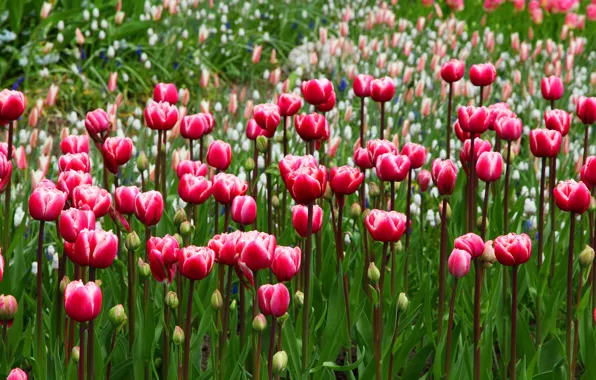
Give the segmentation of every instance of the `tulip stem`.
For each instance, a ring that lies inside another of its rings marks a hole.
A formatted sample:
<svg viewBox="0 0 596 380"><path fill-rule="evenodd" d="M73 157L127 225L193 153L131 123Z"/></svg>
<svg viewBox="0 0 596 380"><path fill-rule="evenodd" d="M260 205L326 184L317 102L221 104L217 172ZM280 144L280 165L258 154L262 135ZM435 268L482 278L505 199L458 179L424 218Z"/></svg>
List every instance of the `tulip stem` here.
<svg viewBox="0 0 596 380"><path fill-rule="evenodd" d="M450 157L450 149L451 130L452 126L451 125L452 111L453 89L453 85L450 81L449 85L448 108L447 120L446 127L447 132L446 137L446 150L447 158L449 161Z"/></svg>
<svg viewBox="0 0 596 380"><path fill-rule="evenodd" d="M156 191L160 191L159 180L161 168L161 149L162 141L161 136L162 132L159 130L157 131L158 139L157 153L154 174L154 180L155 184L154 186Z"/></svg>
<svg viewBox="0 0 596 380"><path fill-rule="evenodd" d="M204 162L203 148L204 144L204 136L201 136L199 140L199 158L201 162Z"/></svg>
<svg viewBox="0 0 596 380"><path fill-rule="evenodd" d="M10 244L10 240L11 216L10 208L11 196L11 186L12 170L5 186L5 206L4 210L5 214L4 227L4 249L6 253L9 248ZM9 123L9 127L7 145L7 160L10 164L12 162L13 138L14 131L17 127L17 121L15 120L11 123Z"/></svg>
<svg viewBox="0 0 596 380"><path fill-rule="evenodd" d="M367 295L370 295L369 283L369 279L367 273L368 269L370 265L370 254L368 248L368 234L365 228L361 228L362 234L363 247L364 257L364 272L365 290ZM365 197L365 188L366 186L365 181L362 181L359 193L361 212L364 212L366 208ZM364 177L366 176L365 171L367 169L363 169L363 173ZM362 221L361 217L358 218Z"/></svg>
<svg viewBox="0 0 596 380"><path fill-rule="evenodd" d="M80 338L79 345L79 356L78 375L78 379L80 380L84 380L85 378L85 323L80 323L79 334Z"/></svg>
<svg viewBox="0 0 596 380"><path fill-rule="evenodd" d="M508 230L509 220L508 216L509 204L509 188L510 170L511 148L511 141L508 141L507 144L506 167L504 192L504 232L508 234L509 228Z"/></svg>
<svg viewBox="0 0 596 380"><path fill-rule="evenodd" d="M395 242L391 242L391 296L394 297L395 295L395 274L396 270L395 269L396 265L395 260L396 262L395 247ZM395 211L395 181L390 181L390 211ZM406 251L406 263L407 261L407 249ZM407 269L405 269L406 275L407 278ZM407 229L407 222L406 227ZM407 290L407 285L406 288Z"/></svg>
<svg viewBox="0 0 596 380"><path fill-rule="evenodd" d="M400 314L399 309L398 307L396 314L396 321L391 344L389 352L390 357L389 366L388 378L391 379L393 378L393 373L395 354L393 353L397 340L399 325L399 320Z"/></svg>
<svg viewBox="0 0 596 380"><path fill-rule="evenodd" d="M266 172L267 194L267 230L268 234L273 234L273 226L272 203L273 190L272 175L269 173L267 173L267 169L271 164L272 146L272 141L269 141L266 154L265 165Z"/></svg>
<svg viewBox="0 0 596 380"><path fill-rule="evenodd" d="M108 354L109 355L111 355L114 351L118 328L113 330L111 341L110 350ZM111 359L109 360L108 365L106 373L106 380L110 380L110 376L113 360Z"/></svg>
<svg viewBox="0 0 596 380"><path fill-rule="evenodd" d="M469 195L468 193L469 204L468 208L469 216L469 221L468 232L474 232L475 220L475 162L475 157L474 144L475 140L474 133L472 133L471 138L469 160L469 168L468 187Z"/></svg>
<svg viewBox="0 0 596 380"><path fill-rule="evenodd" d="M308 369L309 357L309 325L310 303L310 278L311 272L312 238L313 211L314 201L311 201L308 205L307 228L306 241L305 258L304 267L305 265L304 292L304 297L302 329L302 361L303 373ZM312 142L309 143L312 147Z"/></svg>
<svg viewBox="0 0 596 380"><path fill-rule="evenodd" d="M287 117L283 115L283 151L284 157L288 154L288 150L287 127ZM286 220L287 202L287 198L288 192L284 190L283 194L282 205L282 228L285 228Z"/></svg>
<svg viewBox="0 0 596 380"><path fill-rule="evenodd" d="M349 284L347 272L343 271L344 250L343 247L343 227L342 223L343 219L343 211L345 204L345 196L342 194L337 194L338 208L337 230L336 235L336 243L338 263L338 271L343 279L343 290L346 315L346 319L347 335L349 343L348 345L346 357L346 363L349 363L349 359L351 352L351 323L349 301Z"/></svg>
<svg viewBox="0 0 596 380"><path fill-rule="evenodd" d="M383 315L384 287L385 278L387 263L387 258L388 242L384 242L383 245L381 261L381 270L379 282L379 302L378 315L379 337L379 341L383 335Z"/></svg>
<svg viewBox="0 0 596 380"><path fill-rule="evenodd" d="M257 332L257 341L256 358L254 374L254 379L256 380L260 380L260 371L262 344L262 332L258 331L260 332Z"/></svg>
<svg viewBox="0 0 596 380"><path fill-rule="evenodd" d="M166 281L164 284L164 322L165 322L163 338L163 354L162 373L163 379L168 379L170 348L169 340L170 316L170 309L168 305L166 305L165 299L167 295L168 289L168 285Z"/></svg>
<svg viewBox="0 0 596 380"><path fill-rule="evenodd" d="M251 193L254 198L257 198L258 193L257 195L258 188L257 190L258 176L258 153L257 144L256 140L254 140L253 147L253 156L254 166L252 178L253 183L252 184Z"/></svg>
<svg viewBox="0 0 596 380"><path fill-rule="evenodd" d="M517 278L518 266L514 265L512 268L512 306L511 313L512 317L511 324L511 341L510 376L511 380L516 380L516 363L517 359L516 354L516 345L517 323Z"/></svg>
<svg viewBox="0 0 596 380"><path fill-rule="evenodd" d="M543 261L544 239L544 194L545 190L547 158L546 157L542 157L541 175L539 193L538 239L538 273L540 274ZM541 310L540 297L536 297L536 332L535 341L536 345L540 345L541 339Z"/></svg>
<svg viewBox="0 0 596 380"><path fill-rule="evenodd" d="M449 375L451 363L451 348L452 334L454 314L454 307L457 291L458 278L454 278L450 303L449 310L449 314L447 331L446 346L445 379L449 379Z"/></svg>
<svg viewBox="0 0 596 380"><path fill-rule="evenodd" d="M385 102L382 102L380 103L381 109L380 124L379 139L383 140L384 136L385 122Z"/></svg>
<svg viewBox="0 0 596 380"><path fill-rule="evenodd" d="M164 207L164 209L168 210L167 203L167 131L163 130L162 133L163 141L162 164L162 169L160 181L160 185L162 186L162 192Z"/></svg>
<svg viewBox="0 0 596 380"><path fill-rule="evenodd" d="M90 320L88 323L88 339L87 344L88 342L87 375L87 380L92 380L95 378L94 361L94 320ZM89 282L94 282L96 278L96 268L91 266L89 268Z"/></svg>
<svg viewBox="0 0 596 380"><path fill-rule="evenodd" d="M194 288L194 280L190 280L190 285L188 297L188 303L187 307L185 332L184 347L184 357L183 366L184 380L188 380L190 368L189 369L190 357L190 344L192 331L191 330L192 312L192 308Z"/></svg>
<svg viewBox="0 0 596 380"><path fill-rule="evenodd" d="M579 281L576 296L576 312L574 320L574 331L573 352L573 356L571 370L571 379L575 379L576 368L577 362L579 339L579 330L578 311L577 309L581 301L582 290L583 284L583 269L580 264L579 273Z"/></svg>
<svg viewBox="0 0 596 380"><path fill-rule="evenodd" d="M360 118L360 146L364 148L366 146L364 138L365 117L365 98L361 97Z"/></svg>
<svg viewBox="0 0 596 380"><path fill-rule="evenodd" d="M406 228L405 235L406 233L405 250L404 275L404 291L407 292L408 288L408 272L409 252L410 236L412 231L410 226L411 224L411 192L412 184L413 168L409 168L408 179L407 196L406 205ZM392 282L392 296L394 296L394 287ZM392 271L392 281L395 275ZM392 261L394 261L396 257L392 257ZM392 206L392 212L394 208L394 204ZM392 199L392 203L394 203L394 199ZM392 265L392 269L393 271L393 263ZM394 195L391 196L394 198Z"/></svg>
<svg viewBox="0 0 596 380"><path fill-rule="evenodd" d="M490 190L490 182L486 182L485 185L483 204L482 213L481 237L483 241L484 241L486 237L487 223L488 209L488 205Z"/></svg>
<svg viewBox="0 0 596 380"><path fill-rule="evenodd" d="M189 156L191 161L194 161L193 143L193 139L189 139Z"/></svg>
<svg viewBox="0 0 596 380"><path fill-rule="evenodd" d="M556 179L556 156L554 157L550 157L549 178L549 191L550 195L549 202L550 219L551 233L550 240L552 241L551 250L551 263L549 275L549 279L548 283L550 288L555 269L555 257L556 247L555 238L556 224L555 226L556 209L554 199L553 191L555 187Z"/></svg>
<svg viewBox="0 0 596 380"><path fill-rule="evenodd" d="M575 223L575 212L570 212L570 232L568 256L567 281L567 299L566 322L566 345L567 359L570 366L570 375L571 373L571 364L573 355L572 346L572 321L573 299L573 273L574 251Z"/></svg>
<svg viewBox="0 0 596 380"><path fill-rule="evenodd" d="M276 323L276 318L272 315L272 320L270 336L270 342L268 356L268 379L273 379L272 372L272 364L275 349L275 345Z"/></svg>
<svg viewBox="0 0 596 380"><path fill-rule="evenodd" d="M586 125L585 127L584 138L584 146L583 159L582 164L585 165L588 156L589 140L589 125Z"/></svg>
<svg viewBox="0 0 596 380"><path fill-rule="evenodd" d="M441 220L441 232L440 249L439 272L439 294L438 317L438 325L439 336L442 336L443 322L443 313L445 293L445 278L446 274L445 271L446 257L447 235L447 214L448 200L445 196L442 201Z"/></svg>
<svg viewBox="0 0 596 380"><path fill-rule="evenodd" d="M228 332L227 332L229 324L229 315L233 273L233 266L228 266L228 269L226 285L224 291L223 317L222 324L222 330L219 341L220 347L220 375L223 376L224 375L225 365L224 367L225 360L226 344Z"/></svg>
<svg viewBox="0 0 596 380"><path fill-rule="evenodd" d="M592 289L591 287L592 295L592 308L596 310L596 256L595 256L592 263L591 270L591 279L592 285L591 283ZM593 249L596 247L596 226L590 237L590 243ZM595 196L596 190L592 188L592 196ZM595 212L592 212L592 219L594 220L595 216ZM595 323L596 325L596 320Z"/></svg>
<svg viewBox="0 0 596 380"><path fill-rule="evenodd" d="M129 352L131 355L133 351L133 347L135 340L135 331L136 323L135 325L136 315L136 307L135 303L136 297L135 262L134 257L135 259L134 251L130 250L128 252L128 272L127 270L128 278L128 307L129 329Z"/></svg>
<svg viewBox="0 0 596 380"><path fill-rule="evenodd" d="M480 313L481 301L482 279L482 271L479 258L474 259L475 275L475 283L474 306L474 380L480 380L480 366L481 362L480 355L480 344L481 332ZM488 186L485 191L488 195Z"/></svg>
<svg viewBox="0 0 596 380"><path fill-rule="evenodd" d="M42 372L44 371L43 363L45 348L43 338L43 312L42 308L43 290L43 285L42 281L43 273L43 245L45 221L41 220L40 223L38 238L37 257L37 266L36 285L37 289L36 318L36 360Z"/></svg>

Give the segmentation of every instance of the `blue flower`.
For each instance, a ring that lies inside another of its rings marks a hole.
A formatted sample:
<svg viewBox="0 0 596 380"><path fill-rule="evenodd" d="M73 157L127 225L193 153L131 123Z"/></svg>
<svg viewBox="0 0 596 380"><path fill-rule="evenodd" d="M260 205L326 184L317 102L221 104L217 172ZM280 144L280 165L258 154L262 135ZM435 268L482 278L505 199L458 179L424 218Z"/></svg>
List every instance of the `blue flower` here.
<svg viewBox="0 0 596 380"><path fill-rule="evenodd" d="M339 90L343 92L346 88L348 84L347 81L345 77L342 77L341 81L339 85Z"/></svg>

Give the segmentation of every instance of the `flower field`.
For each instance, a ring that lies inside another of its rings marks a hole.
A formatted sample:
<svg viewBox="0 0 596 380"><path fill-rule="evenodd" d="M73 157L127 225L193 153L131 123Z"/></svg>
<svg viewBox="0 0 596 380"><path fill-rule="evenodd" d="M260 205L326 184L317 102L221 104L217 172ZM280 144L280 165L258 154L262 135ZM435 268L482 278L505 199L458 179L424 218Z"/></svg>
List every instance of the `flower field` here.
<svg viewBox="0 0 596 380"><path fill-rule="evenodd" d="M596 189L596 1L571 0L454 0L440 1L306 0L302 1L132 0L0 0L0 374L0 378L20 379L596 379Z"/></svg>

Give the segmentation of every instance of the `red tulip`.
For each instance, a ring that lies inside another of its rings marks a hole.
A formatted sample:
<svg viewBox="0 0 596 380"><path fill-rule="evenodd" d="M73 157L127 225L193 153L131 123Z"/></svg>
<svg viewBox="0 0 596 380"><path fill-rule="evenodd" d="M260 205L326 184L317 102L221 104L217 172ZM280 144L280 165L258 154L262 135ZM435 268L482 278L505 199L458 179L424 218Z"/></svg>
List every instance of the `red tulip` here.
<svg viewBox="0 0 596 380"><path fill-rule="evenodd" d="M75 262L82 266L88 266L102 269L107 268L111 265L118 253L118 239L116 235L110 231L95 230L83 229L78 235L74 247L74 252Z"/></svg>
<svg viewBox="0 0 596 380"><path fill-rule="evenodd" d="M407 176L411 167L411 163L407 155L399 155L391 153L385 153L378 157L376 164L376 175L383 181L389 181L400 182L404 180Z"/></svg>
<svg viewBox="0 0 596 380"><path fill-rule="evenodd" d="M214 252L211 248L192 246L193 245L178 250L178 266L181 274L187 278L194 280L200 280L209 275L213 267L215 256Z"/></svg>
<svg viewBox="0 0 596 380"><path fill-rule="evenodd" d="M5 265L4 258L0 251L0 282L2 281L4 273L4 269Z"/></svg>
<svg viewBox="0 0 596 380"><path fill-rule="evenodd" d="M75 280L68 284L64 292L64 305L67 315L74 320L81 323L90 321L94 319L100 314L102 305L102 294L101 289L97 286L95 282L89 282L85 285L79 280Z"/></svg>
<svg viewBox="0 0 596 380"><path fill-rule="evenodd" d="M220 170L224 171L228 168L231 163L232 157L232 153L231 146L227 143L223 141L219 140L215 140L210 144L208 149L206 158L207 162L210 166Z"/></svg>
<svg viewBox="0 0 596 380"><path fill-rule="evenodd" d="M58 219L59 216L65 205L68 196L63 192L57 189L50 189L41 187L37 187L33 192L29 198L28 203L29 213L33 219L41 221L52 221Z"/></svg>
<svg viewBox="0 0 596 380"><path fill-rule="evenodd" d="M463 146L460 151L460 160L465 172L468 173L469 165L469 161L471 157L471 140L466 140ZM474 142L474 160L476 163L482 153L491 151L491 146L490 142L483 140L477 137Z"/></svg>
<svg viewBox="0 0 596 380"><path fill-rule="evenodd" d="M133 144L131 139L127 137L126 138L116 137L108 137L103 144L102 148L102 152L105 164L107 169L114 174L118 174L118 167L127 163L132 156L132 152Z"/></svg>
<svg viewBox="0 0 596 380"><path fill-rule="evenodd" d="M140 194L140 190L135 186L121 186L115 189L115 206L117 211L122 214L129 215L134 214L135 208L135 199L138 194Z"/></svg>
<svg viewBox="0 0 596 380"><path fill-rule="evenodd" d="M494 125L494 129L498 137L504 140L509 141L515 141L520 138L522 131L523 127L521 119L517 118L509 117L501 117L495 121Z"/></svg>
<svg viewBox="0 0 596 380"><path fill-rule="evenodd" d="M269 103L265 103L256 105L253 109L253 117L256 122L261 128L266 130L270 132L270 133L274 133L278 126L281 118L279 108L277 105Z"/></svg>
<svg viewBox="0 0 596 380"><path fill-rule="evenodd" d="M483 253L485 248L485 244L481 237L473 233L468 233L455 239L454 244L454 248L467 252L471 257L473 259L480 257Z"/></svg>
<svg viewBox="0 0 596 380"><path fill-rule="evenodd" d="M234 198L245 194L248 188L248 186L246 182L231 174L219 173L213 177L212 193L216 201L221 204L229 204Z"/></svg>
<svg viewBox="0 0 596 380"><path fill-rule="evenodd" d="M306 141L319 140L324 138L329 128L328 122L324 115L316 113L307 114L303 113L295 116L295 122L294 124L297 132L302 139Z"/></svg>
<svg viewBox="0 0 596 380"><path fill-rule="evenodd" d="M299 156L295 156L288 153L279 163L279 168L281 177L285 181L289 173L303 166L317 166L318 164L316 159L311 155Z"/></svg>
<svg viewBox="0 0 596 380"><path fill-rule="evenodd" d="M331 95L326 102L317 105L316 107L318 112L322 112L322 113L331 111L335 106L336 102L336 97L335 92L332 92Z"/></svg>
<svg viewBox="0 0 596 380"><path fill-rule="evenodd" d="M490 114L489 110L485 107L480 107L469 106L465 107L460 107L458 110L458 119L460 127L465 131L471 133L482 134L488 129L489 125L490 117L489 119Z"/></svg>
<svg viewBox="0 0 596 380"><path fill-rule="evenodd" d="M258 290L258 298L259 308L264 315L271 315L275 318L278 318L284 315L287 311L290 300L289 292L286 286L282 282L274 285L267 284L260 286Z"/></svg>
<svg viewBox="0 0 596 380"><path fill-rule="evenodd" d="M371 83L374 79L372 75L363 74L359 74L354 78L353 88L354 94L358 97L364 98L366 97L370 97L371 93Z"/></svg>
<svg viewBox="0 0 596 380"><path fill-rule="evenodd" d="M12 172L13 168L11 160L4 163L3 173L4 172L0 177L0 193L4 192L4 189L5 191L8 184L8 183L12 176ZM0 154L0 155L4 157L4 155Z"/></svg>
<svg viewBox="0 0 596 380"><path fill-rule="evenodd" d="M476 163L476 173L479 179L485 182L492 182L498 180L501 176L503 168L503 159L500 152L485 152L481 154Z"/></svg>
<svg viewBox="0 0 596 380"><path fill-rule="evenodd" d="M468 274L470 269L470 265L471 257L467 251L457 248L453 250L448 259L448 269L451 275L457 278L461 278Z"/></svg>
<svg viewBox="0 0 596 380"><path fill-rule="evenodd" d="M374 101L383 103L390 101L394 97L395 91L395 87L394 83L392 79L388 77L377 79L371 80L371 92L370 96Z"/></svg>
<svg viewBox="0 0 596 380"><path fill-rule="evenodd" d="M200 161L182 160L177 166L176 172L179 179L180 179L186 174L191 174L194 176L206 176L208 171L208 166Z"/></svg>
<svg viewBox="0 0 596 380"><path fill-rule="evenodd" d="M296 231L302 238L306 238L307 234L308 212L308 207L303 205L295 205L292 209L292 223ZM312 233L315 234L320 231L322 224L323 214L323 210L317 205L313 205Z"/></svg>
<svg viewBox="0 0 596 380"><path fill-rule="evenodd" d="M518 235L514 233L511 233L497 237L494 241L494 252L497 259L502 265L511 266L523 264L529 260L532 250L532 244L531 240L527 234Z"/></svg>
<svg viewBox="0 0 596 380"><path fill-rule="evenodd" d="M212 115L208 113L199 113L192 115L184 116L180 124L180 134L185 138L191 140L197 140L209 133L210 133L214 126L215 121Z"/></svg>
<svg viewBox="0 0 596 380"><path fill-rule="evenodd" d="M570 114L562 110L556 109L552 110L546 110L544 114L544 119L546 128L550 130L555 130L559 132L563 137L567 135L570 128L571 118Z"/></svg>
<svg viewBox="0 0 596 380"><path fill-rule="evenodd" d="M406 229L406 217L404 214L393 211L386 211L374 209L366 215L364 221L368 231L374 240L385 242L398 242Z"/></svg>
<svg viewBox="0 0 596 380"><path fill-rule="evenodd" d="M0 321L7 322L7 327L11 327L15 316L18 310L18 304L14 296L1 294L0 297Z"/></svg>
<svg viewBox="0 0 596 380"><path fill-rule="evenodd" d="M135 216L146 226L156 225L161 218L163 211L163 199L161 193L154 191L150 191L138 194L135 198Z"/></svg>
<svg viewBox="0 0 596 380"><path fill-rule="evenodd" d="M419 144L408 142L403 147L400 154L408 156L410 163L410 167L414 169L418 169L424 165L426 158L426 148Z"/></svg>
<svg viewBox="0 0 596 380"><path fill-rule="evenodd" d="M284 282L289 281L297 274L300 269L302 252L299 247L295 247L277 246L273 258L271 265L271 269L279 282Z"/></svg>
<svg viewBox="0 0 596 380"><path fill-rule="evenodd" d="M558 208L562 210L562 211L571 212L582 214L587 210L590 204L590 193L586 185L580 181L579 183L572 179L571 180L561 181L553 190L553 194L555 202Z"/></svg>
<svg viewBox="0 0 596 380"><path fill-rule="evenodd" d="M307 204L323 196L326 188L327 178L327 171L325 167L309 164L311 165L304 165L295 170L289 172L284 179L286 187L295 201L300 204Z"/></svg>
<svg viewBox="0 0 596 380"><path fill-rule="evenodd" d="M90 174L85 172L72 170L67 170L59 174L57 185L57 188L61 190L69 196L72 197L73 190L77 187L81 185L92 185L92 178Z"/></svg>
<svg viewBox="0 0 596 380"><path fill-rule="evenodd" d="M0 178L4 178L9 169L8 168L9 162L4 154L0 153Z"/></svg>
<svg viewBox="0 0 596 380"><path fill-rule="evenodd" d="M256 140L258 136L264 136L268 138L269 138L273 137L275 130L272 133L269 131L260 127L254 119L249 119L246 129L246 136L251 140Z"/></svg>
<svg viewBox="0 0 596 380"><path fill-rule="evenodd" d="M443 64L440 71L441 77L445 82L449 83L453 83L458 81L462 79L464 75L465 69L465 62L455 59L451 59Z"/></svg>
<svg viewBox="0 0 596 380"><path fill-rule="evenodd" d="M541 129L535 129L530 132L530 147L534 156L539 157L555 157L559 152L562 140L562 136L560 132L555 130Z"/></svg>
<svg viewBox="0 0 596 380"><path fill-rule="evenodd" d="M163 252L157 249L148 250L148 255L149 265L151 272L153 276L158 282L167 283L171 283L173 280L176 273L177 265L175 264L166 264L165 259ZM176 260L177 260L179 250L175 250Z"/></svg>
<svg viewBox="0 0 596 380"><path fill-rule="evenodd" d="M63 172L67 170L73 170L87 172L87 174L90 170L90 163L89 158L87 153L69 153L59 157L59 171Z"/></svg>
<svg viewBox="0 0 596 380"><path fill-rule="evenodd" d="M445 160L435 159L432 164L431 170L431 174L433 181L439 192L439 194L443 196L452 194L454 190L456 182L458 170L454 163L450 160Z"/></svg>
<svg viewBox="0 0 596 380"><path fill-rule="evenodd" d="M252 272L263 269L269 268L276 248L276 240L275 236L253 230L253 231L243 233L237 242L237 252L239 252L239 260L247 266Z"/></svg>
<svg viewBox="0 0 596 380"><path fill-rule="evenodd" d="M22 92L5 89L0 92L0 120L9 121L13 121L19 119L23 113L26 106L26 100L24 95Z"/></svg>
<svg viewBox="0 0 596 380"><path fill-rule="evenodd" d="M364 170L367 169L374 167L371 161L371 158L367 149L363 148L357 148L354 152L353 159L355 164Z"/></svg>
<svg viewBox="0 0 596 380"><path fill-rule="evenodd" d="M192 174L186 174L182 176L178 185L178 194L183 201L192 204L202 204L211 196L213 188L211 181L202 176L196 176Z"/></svg>
<svg viewBox="0 0 596 380"><path fill-rule="evenodd" d="M329 180L330 186L334 193L344 195L349 195L354 193L357 191L364 179L364 174L357 168L345 165L347 166L333 167L330 172L330 178Z"/></svg>
<svg viewBox="0 0 596 380"><path fill-rule="evenodd" d="M167 265L171 265L177 263L177 251L180 247L178 242L175 238L168 234L162 238L156 237L152 237L147 241L146 246L147 252L151 252L153 250L157 250L163 258L163 262Z"/></svg>
<svg viewBox="0 0 596 380"><path fill-rule="evenodd" d="M153 100L156 102L167 102L171 104L177 104L179 96L176 87L173 83L157 83L154 88L153 95Z"/></svg>
<svg viewBox="0 0 596 380"><path fill-rule="evenodd" d="M596 186L596 156L588 156L585 163L582 167L581 172L581 181L585 184L591 188Z"/></svg>
<svg viewBox="0 0 596 380"><path fill-rule="evenodd" d="M488 124L488 128L492 130L495 129L495 125L498 120L506 117L513 118L517 118L517 115L509 109L508 103L496 103L488 106L489 113Z"/></svg>
<svg viewBox="0 0 596 380"><path fill-rule="evenodd" d="M7 378L7 380L28 380L28 375L22 370L18 368L15 368L11 370Z"/></svg>
<svg viewBox="0 0 596 380"><path fill-rule="evenodd" d="M76 136L78 135L70 135L61 140L60 147L63 154L67 154L84 153L89 154L89 137L86 135Z"/></svg>
<svg viewBox="0 0 596 380"><path fill-rule="evenodd" d="M431 174L428 170L422 169L418 174L416 178L416 179L421 191L424 192L426 191L430 183L431 179Z"/></svg>
<svg viewBox="0 0 596 380"><path fill-rule="evenodd" d="M367 148L370 160L373 165L376 165L377 158L381 155L387 153L397 153L395 146L390 142L386 140L374 139L376 140L369 140L367 143Z"/></svg>
<svg viewBox="0 0 596 380"><path fill-rule="evenodd" d="M91 230L95 228L96 219L94 213L90 210L80 210L73 208L61 211L59 223L59 228L60 234L65 241L72 243L76 241L77 237L82 230L87 229Z"/></svg>
<svg viewBox="0 0 596 380"><path fill-rule="evenodd" d="M542 78L541 85L541 91L542 95L545 100L557 100L561 98L563 94L564 88L561 78L554 76L550 76Z"/></svg>
<svg viewBox="0 0 596 380"><path fill-rule="evenodd" d="M111 205L112 198L110 193L106 190L92 185L79 185L73 190L72 195L73 206L82 209L88 209L92 210L97 218L99 218L107 214Z"/></svg>
<svg viewBox="0 0 596 380"><path fill-rule="evenodd" d="M233 221L239 224L246 225L252 224L256 218L257 212L257 205L253 197L249 196L237 196L232 200L231 211L231 216Z"/></svg>
<svg viewBox="0 0 596 380"><path fill-rule="evenodd" d="M237 250L237 242L242 237L243 233L239 231L233 231L235 232L215 235L208 243L208 247L214 251L215 255L215 261L220 264L234 266L237 262L239 253Z"/></svg>
<svg viewBox="0 0 596 380"><path fill-rule="evenodd" d="M325 78L319 79L321 80L315 79L301 82L301 86L302 94L306 102L313 105L318 105L327 102L331 96L332 93L334 92L333 85L330 81Z"/></svg>
<svg viewBox="0 0 596 380"><path fill-rule="evenodd" d="M460 125L458 120L455 120L454 125L453 123L453 128L457 137L461 142L465 142L465 141L470 139L472 135L472 134L463 130ZM477 133L473 133L474 137L477 138L481 136L481 134Z"/></svg>
<svg viewBox="0 0 596 380"><path fill-rule="evenodd" d="M476 64L471 66L469 76L471 81L473 85L482 87L490 85L495 81L496 77L496 72L495 68L492 64L488 63L489 64Z"/></svg>
<svg viewBox="0 0 596 380"><path fill-rule="evenodd" d="M302 105L302 100L300 96L295 94L289 93L284 93L279 96L277 105L279 109L280 116L292 116L298 113Z"/></svg>
<svg viewBox="0 0 596 380"><path fill-rule="evenodd" d="M179 114L178 110L175 105L171 105L166 102L152 102L145 108L144 115L146 124L150 129L157 130L171 130L176 124L178 122Z"/></svg>
<svg viewBox="0 0 596 380"><path fill-rule="evenodd" d="M95 110L87 113L86 118L84 123L85 127L89 134L94 138L103 138L108 131L111 125L110 117L105 110L99 108Z"/></svg>
<svg viewBox="0 0 596 380"><path fill-rule="evenodd" d="M576 113L578 117L583 123L585 125L593 125L596 121L596 97L588 97L582 96L577 100L576 107Z"/></svg>

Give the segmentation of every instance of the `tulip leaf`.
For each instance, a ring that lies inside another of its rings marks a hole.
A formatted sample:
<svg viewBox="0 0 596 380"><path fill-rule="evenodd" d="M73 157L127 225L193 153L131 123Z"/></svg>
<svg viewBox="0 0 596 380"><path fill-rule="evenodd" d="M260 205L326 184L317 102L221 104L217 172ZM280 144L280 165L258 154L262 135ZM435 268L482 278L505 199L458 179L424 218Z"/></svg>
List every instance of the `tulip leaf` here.
<svg viewBox="0 0 596 380"><path fill-rule="evenodd" d="M343 365L345 366L338 365L334 362L330 362L328 361L324 362L319 366L313 368L308 372L315 373L323 369L328 369L339 372L344 372L351 371L358 367L362 362L366 354L366 350L364 347L362 353L359 357L355 362L348 365Z"/></svg>

